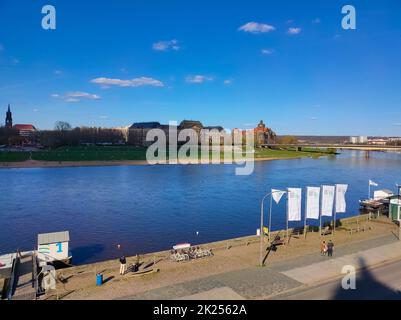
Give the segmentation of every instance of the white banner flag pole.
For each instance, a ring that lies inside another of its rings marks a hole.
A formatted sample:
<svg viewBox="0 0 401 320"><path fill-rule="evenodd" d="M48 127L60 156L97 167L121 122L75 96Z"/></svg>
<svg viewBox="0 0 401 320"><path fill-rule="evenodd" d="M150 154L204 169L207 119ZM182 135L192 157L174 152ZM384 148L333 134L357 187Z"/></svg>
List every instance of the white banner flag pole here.
<svg viewBox="0 0 401 320"><path fill-rule="evenodd" d="M319 219L320 214L319 210L320 206L320 187L307 187L306 194L306 208L304 226L304 230L306 230L306 226L307 219ZM306 237L306 231L305 232L305 239Z"/></svg>
<svg viewBox="0 0 401 320"><path fill-rule="evenodd" d="M369 192L368 197L369 200L371 196L371 186L376 186L377 188L378 184L370 179L369 180L369 187L368 191L369 189L368 194Z"/></svg>
<svg viewBox="0 0 401 320"><path fill-rule="evenodd" d="M301 215L302 193L302 189L300 188L288 188L287 205L287 241L289 241L288 231L289 231L288 225L289 221L302 221Z"/></svg>
<svg viewBox="0 0 401 320"><path fill-rule="evenodd" d="M286 236L287 238L286 241L288 245L288 224L289 226L288 221L288 204L289 194L290 192L288 187L287 190L287 203L286 218Z"/></svg>
<svg viewBox="0 0 401 320"><path fill-rule="evenodd" d="M335 185L334 198L333 202L334 202L333 208L334 212L333 217L333 234L335 233L336 225L336 213L337 211L335 206L337 195L337 185Z"/></svg>
<svg viewBox="0 0 401 320"><path fill-rule="evenodd" d="M307 215L305 210L304 217L304 237L306 240L306 227Z"/></svg>
<svg viewBox="0 0 401 320"><path fill-rule="evenodd" d="M322 235L322 192L320 192L320 198L319 196L320 204L320 211L319 209L320 215L320 223L319 228L320 238ZM322 186L320 187L321 189L322 191Z"/></svg>
<svg viewBox="0 0 401 320"><path fill-rule="evenodd" d="M270 237L271 231L271 227L272 213L272 209L273 199L278 205L282 197L286 192L287 191L284 191L276 189L271 189L270 207L269 222L269 231L268 235L269 243L271 240L271 235Z"/></svg>
<svg viewBox="0 0 401 320"><path fill-rule="evenodd" d="M270 205L269 222L269 226L268 235L269 245L271 242L271 229L272 213L272 204L273 196L273 192L271 194L270 201Z"/></svg>

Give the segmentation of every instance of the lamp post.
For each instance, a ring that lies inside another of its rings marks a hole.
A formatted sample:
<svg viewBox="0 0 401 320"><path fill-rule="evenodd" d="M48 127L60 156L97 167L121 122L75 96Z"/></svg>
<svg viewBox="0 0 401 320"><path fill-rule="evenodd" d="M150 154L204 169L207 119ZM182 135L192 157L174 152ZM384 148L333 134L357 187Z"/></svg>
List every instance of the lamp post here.
<svg viewBox="0 0 401 320"><path fill-rule="evenodd" d="M284 191L278 190L267 193L262 199L261 202L260 222L260 253L259 262L261 267L263 267L263 245L264 229L263 231L264 223L264 202L267 197L273 195L271 194L283 192ZM270 207L269 226L269 240L270 238L271 229L270 223L271 225L271 215L272 205L272 201L270 201Z"/></svg>

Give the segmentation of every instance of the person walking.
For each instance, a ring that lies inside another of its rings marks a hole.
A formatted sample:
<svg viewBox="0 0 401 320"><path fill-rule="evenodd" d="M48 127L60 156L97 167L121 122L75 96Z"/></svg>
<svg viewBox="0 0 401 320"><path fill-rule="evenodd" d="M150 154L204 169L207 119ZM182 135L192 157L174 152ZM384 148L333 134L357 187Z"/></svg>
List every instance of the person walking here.
<svg viewBox="0 0 401 320"><path fill-rule="evenodd" d="M322 241L320 245L320 252L321 256L325 256L326 254L327 249L326 242L324 241Z"/></svg>
<svg viewBox="0 0 401 320"><path fill-rule="evenodd" d="M122 255L119 260L120 262L120 275L124 275L126 270L126 257L123 255Z"/></svg>
<svg viewBox="0 0 401 320"><path fill-rule="evenodd" d="M327 245L327 249L328 257L332 257L333 253L334 243L330 240Z"/></svg>

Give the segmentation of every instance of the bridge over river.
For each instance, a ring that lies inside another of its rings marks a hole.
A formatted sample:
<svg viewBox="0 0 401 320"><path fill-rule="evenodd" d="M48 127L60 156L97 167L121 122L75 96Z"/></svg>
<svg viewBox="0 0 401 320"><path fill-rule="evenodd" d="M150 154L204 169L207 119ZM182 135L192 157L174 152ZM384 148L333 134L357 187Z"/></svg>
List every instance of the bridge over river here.
<svg viewBox="0 0 401 320"><path fill-rule="evenodd" d="M392 146L370 145L344 144L312 144L303 143L299 144L288 144L284 145L280 144L265 144L259 145L259 147L266 148L295 148L300 151L304 148L330 148L350 150L373 151L401 151L401 146Z"/></svg>

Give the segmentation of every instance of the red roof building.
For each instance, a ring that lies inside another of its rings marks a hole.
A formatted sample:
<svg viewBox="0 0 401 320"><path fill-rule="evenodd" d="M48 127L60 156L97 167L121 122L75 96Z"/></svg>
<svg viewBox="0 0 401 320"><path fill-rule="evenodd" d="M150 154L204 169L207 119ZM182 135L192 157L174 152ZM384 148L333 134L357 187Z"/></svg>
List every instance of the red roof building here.
<svg viewBox="0 0 401 320"><path fill-rule="evenodd" d="M13 126L13 128L19 131L19 135L23 137L31 137L37 130L33 125L29 124L17 124Z"/></svg>

